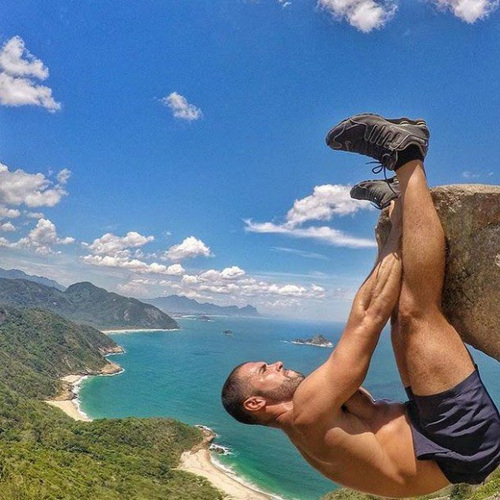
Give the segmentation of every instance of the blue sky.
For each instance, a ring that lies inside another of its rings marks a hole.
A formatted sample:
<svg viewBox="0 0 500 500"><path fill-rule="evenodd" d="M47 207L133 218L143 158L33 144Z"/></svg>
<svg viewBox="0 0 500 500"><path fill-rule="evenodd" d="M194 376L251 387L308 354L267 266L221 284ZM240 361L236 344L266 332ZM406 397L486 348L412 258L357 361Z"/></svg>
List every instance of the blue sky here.
<svg viewBox="0 0 500 500"><path fill-rule="evenodd" d="M496 157L500 132L500 17L497 0L415 0L380 2L373 0L224 0L117 2L9 1L0 6L0 266L51 277L66 285L83 279L128 296L150 297L175 293L218 304L255 305L266 315L345 320L353 294L371 268L375 255L372 235L378 212L365 203L348 199L349 185L373 176L362 157L330 151L324 144L325 133L336 122L356 112L371 111L394 117L425 117L432 131L427 167L430 184L473 183L499 184L500 170Z"/></svg>

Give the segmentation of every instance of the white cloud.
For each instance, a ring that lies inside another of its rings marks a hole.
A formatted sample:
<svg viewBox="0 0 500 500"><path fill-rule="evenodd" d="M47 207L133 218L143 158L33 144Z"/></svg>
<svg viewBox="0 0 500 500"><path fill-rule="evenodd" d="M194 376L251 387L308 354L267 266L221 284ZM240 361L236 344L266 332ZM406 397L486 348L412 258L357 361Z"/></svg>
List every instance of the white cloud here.
<svg viewBox="0 0 500 500"><path fill-rule="evenodd" d="M185 238L181 244L171 246L164 255L168 259L174 261L180 261L188 258L192 258L200 256L207 257L211 257L212 255L209 247L202 241L192 236Z"/></svg>
<svg viewBox="0 0 500 500"><path fill-rule="evenodd" d="M132 259L126 254L112 256L108 255L87 255L82 257L83 261L88 264L99 267L121 268L140 274L154 274L170 276L181 276L186 272L181 266L175 265L166 267L168 266L154 262L149 264L138 259Z"/></svg>
<svg viewBox="0 0 500 500"><path fill-rule="evenodd" d="M44 214L40 212L25 212L25 215L27 218L36 219L44 218Z"/></svg>
<svg viewBox="0 0 500 500"><path fill-rule="evenodd" d="M44 255L46 254L53 253L53 246L58 245L67 245L73 243L75 240L71 237L60 238L57 234L56 228L52 221L43 218L38 220L36 227L30 231L26 237L22 238L17 242L4 245L13 248L23 247L35 250L36 252Z"/></svg>
<svg viewBox="0 0 500 500"><path fill-rule="evenodd" d="M291 237L312 239L318 241L334 246L354 248L365 248L376 247L376 243L369 239L353 237L346 234L341 231L325 226L318 227L296 228L291 228L284 225L278 225L270 222L262 223L256 223L250 220L244 220L246 225L245 230L250 232L261 233L265 233L284 234Z"/></svg>
<svg viewBox="0 0 500 500"><path fill-rule="evenodd" d="M382 28L389 21L393 18L397 8L395 2L391 0L384 1L366 0L319 0L318 5L332 14L337 19L346 19L352 26L365 33L371 32L372 30Z"/></svg>
<svg viewBox="0 0 500 500"><path fill-rule="evenodd" d="M96 239L90 244L85 243L82 245L92 253L81 258L85 263L99 267L108 267L125 269L140 274L155 274L169 276L179 277L185 274L184 268L179 263L168 266L155 262L149 263L140 259L144 258L144 254L139 248L150 242L154 241L154 236L144 236L136 232L132 231L121 237L108 232L101 237ZM131 252L134 248L139 250Z"/></svg>
<svg viewBox="0 0 500 500"><path fill-rule="evenodd" d="M166 275L167 274L171 276L180 276L184 275L185 271L183 267L181 265L177 263L167 267L166 271Z"/></svg>
<svg viewBox="0 0 500 500"><path fill-rule="evenodd" d="M20 217L21 213L18 209L14 209L3 206L0 205L0 219L3 218L15 218ZM1 169L1 165L0 163L0 167Z"/></svg>
<svg viewBox="0 0 500 500"><path fill-rule="evenodd" d="M488 17L499 5L499 0L431 0L435 5L442 9L451 11L455 16L470 24Z"/></svg>
<svg viewBox="0 0 500 500"><path fill-rule="evenodd" d="M16 231L16 229L14 225L9 221L9 222L1 224L0 225L0 231L7 232L12 232Z"/></svg>
<svg viewBox="0 0 500 500"><path fill-rule="evenodd" d="M188 121L194 121L199 119L202 117L202 113L201 109L192 104L189 103L185 97L180 94L176 92L172 92L172 93L165 97L161 99L162 104L168 107L172 110L174 117Z"/></svg>
<svg viewBox="0 0 500 500"><path fill-rule="evenodd" d="M326 226L315 226L303 227L304 223L317 220L331 220L334 214L341 216L353 214L362 209L372 209L366 201L353 200L349 198L350 186L336 185L323 185L314 188L313 194L300 200L296 200L293 207L288 212L284 223L265 222L261 223L255 222L250 219L244 220L246 232L282 234L290 237L311 239L335 246L355 248L361 248L376 247L376 243L368 239L351 236L339 230Z"/></svg>
<svg viewBox="0 0 500 500"><path fill-rule="evenodd" d="M57 177L58 182L63 185L66 184L71 175L71 171L69 169L65 168L58 173L56 179Z"/></svg>
<svg viewBox="0 0 500 500"><path fill-rule="evenodd" d="M54 206L60 202L63 196L67 196L67 193L61 184L55 184L49 180L41 173L30 174L20 169L11 172L7 166L0 163L0 204L18 206L24 204L29 207ZM70 173L65 169L59 173L66 171Z"/></svg>
<svg viewBox="0 0 500 500"><path fill-rule="evenodd" d="M140 247L154 240L154 236L145 236L133 231L127 233L124 237L117 236L111 233L106 233L101 237L94 240L91 245L86 245L95 255L117 257L117 256L124 257L130 257L130 248L135 248Z"/></svg>
<svg viewBox="0 0 500 500"><path fill-rule="evenodd" d="M237 266L231 266L233 267L225 268L221 273L221 277L224 279L231 280L239 278L245 275L245 271Z"/></svg>
<svg viewBox="0 0 500 500"><path fill-rule="evenodd" d="M40 106L52 112L61 109L61 104L55 101L52 95L52 90L48 87L35 83L33 79L44 80L50 75L48 69L41 60L35 58L25 47L24 41L18 35L5 42L0 52L0 103L7 106L12 106L31 105Z"/></svg>
<svg viewBox="0 0 500 500"><path fill-rule="evenodd" d="M184 274L180 284L184 286L189 290L197 293L206 292L223 295L227 295L231 294L234 297L253 297L276 296L310 298L323 298L325 295L325 291L322 287L315 285L310 286L291 284L277 284L262 280L258 280L252 277L247 277L244 270L236 266L233 266L219 271L212 269L203 272L197 275Z"/></svg>
<svg viewBox="0 0 500 500"><path fill-rule="evenodd" d="M350 187L342 185L322 185L314 187L313 194L302 199L295 201L293 206L286 215L287 226L294 227L301 225L305 222L313 220L331 220L334 214L342 216L355 213L362 209L368 208L365 201L355 200L350 197Z"/></svg>

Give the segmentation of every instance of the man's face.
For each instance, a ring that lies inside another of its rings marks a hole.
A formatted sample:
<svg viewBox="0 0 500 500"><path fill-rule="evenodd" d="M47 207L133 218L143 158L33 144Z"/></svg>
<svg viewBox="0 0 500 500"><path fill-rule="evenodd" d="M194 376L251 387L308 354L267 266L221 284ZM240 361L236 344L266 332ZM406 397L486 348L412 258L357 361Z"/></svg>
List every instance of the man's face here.
<svg viewBox="0 0 500 500"><path fill-rule="evenodd" d="M285 369L281 360L271 364L261 361L257 362L251 362L247 363L240 368L239 376L244 380L248 381L255 392L253 395L262 395L274 402L280 402L292 399L296 389L305 377L299 372L289 369Z"/></svg>

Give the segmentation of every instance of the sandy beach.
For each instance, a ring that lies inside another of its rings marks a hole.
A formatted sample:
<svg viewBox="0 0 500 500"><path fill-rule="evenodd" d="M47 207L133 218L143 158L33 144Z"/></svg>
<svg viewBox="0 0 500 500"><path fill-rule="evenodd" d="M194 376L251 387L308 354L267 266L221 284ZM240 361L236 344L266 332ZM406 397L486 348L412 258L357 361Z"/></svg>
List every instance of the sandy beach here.
<svg viewBox="0 0 500 500"><path fill-rule="evenodd" d="M82 381L87 376L83 375L69 375L61 378L62 381L65 382L65 386L62 392L54 399L45 401L47 404L60 409L69 416L75 420L82 421L92 421L85 413L80 410L77 396L79 387Z"/></svg>
<svg viewBox="0 0 500 500"><path fill-rule="evenodd" d="M231 500L268 500L276 497L260 492L242 483L232 475L217 467L212 461L210 452L207 448L210 440L205 440L203 444L190 451L182 453L179 469L190 472L208 479L214 487L226 493ZM81 382L89 375L69 375L61 378L65 384L62 392L54 399L45 401L48 405L58 408L76 421L93 421L79 408L78 393ZM121 367L111 362L101 375L110 375L120 373Z"/></svg>
<svg viewBox="0 0 500 500"><path fill-rule="evenodd" d="M181 330L179 328L171 329L165 329L143 328L138 329L126 328L121 328L123 329L118 329L100 330L101 332L105 334L122 333L128 333L151 332L170 332L177 331Z"/></svg>
<svg viewBox="0 0 500 500"><path fill-rule="evenodd" d="M217 488L223 491L233 500L268 500L276 497L260 492L244 484L216 466L212 461L210 451L204 447L196 451L187 451L182 454L179 469L187 471L206 478Z"/></svg>

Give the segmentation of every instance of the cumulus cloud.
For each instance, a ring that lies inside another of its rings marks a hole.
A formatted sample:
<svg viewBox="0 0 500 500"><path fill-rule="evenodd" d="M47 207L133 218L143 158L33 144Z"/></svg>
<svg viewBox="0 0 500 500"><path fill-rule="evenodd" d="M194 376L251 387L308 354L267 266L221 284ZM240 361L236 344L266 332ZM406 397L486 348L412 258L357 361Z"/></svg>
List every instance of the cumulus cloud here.
<svg viewBox="0 0 500 500"><path fill-rule="evenodd" d="M135 248L140 247L149 242L154 241L154 236L144 236L136 232L132 231L127 233L124 237L117 236L111 233L106 233L101 237L94 240L90 245L86 245L95 255L116 257L117 256L130 256L130 248Z"/></svg>
<svg viewBox="0 0 500 500"><path fill-rule="evenodd" d="M353 214L367 207L366 202L350 198L350 187L341 185L322 185L314 187L313 194L302 199L295 201L293 206L288 212L286 218L288 227L295 227L312 220L331 220L335 214L340 216Z"/></svg>
<svg viewBox="0 0 500 500"><path fill-rule="evenodd" d="M382 1L368 0L319 0L318 5L322 8L331 13L334 18L341 20L345 20L355 28L365 33L368 33L375 29L379 29L385 26L387 22L393 18L397 8L395 3L391 0Z"/></svg>
<svg viewBox="0 0 500 500"><path fill-rule="evenodd" d="M325 295L325 289L316 285L307 286L294 284L278 284L246 276L245 271L237 266L231 266L220 271L212 269L203 272L197 275L185 274L182 278L181 283L191 291L198 293L209 292L214 294L225 295L231 294L235 297L262 297L271 296L303 298L323 298Z"/></svg>
<svg viewBox="0 0 500 500"><path fill-rule="evenodd" d="M62 238L58 236L54 223L48 219L43 218L38 220L36 227L30 231L26 237L22 238L16 242L12 243L3 238L0 240L0 246L12 248L25 248L33 250L38 253L44 255L51 253L54 253L53 247L57 245L67 245L73 243L75 240L71 237Z"/></svg>
<svg viewBox="0 0 500 500"><path fill-rule="evenodd" d="M438 8L450 11L457 17L470 24L475 23L476 21L484 19L490 15L499 5L499 0L431 0Z"/></svg>
<svg viewBox="0 0 500 500"><path fill-rule="evenodd" d="M165 97L161 99L161 103L171 109L174 117L184 120L189 121L194 121L199 119L202 117L202 113L201 109L192 104L189 103L185 97L180 94L176 92L172 92L172 93Z"/></svg>
<svg viewBox="0 0 500 500"><path fill-rule="evenodd" d="M91 244L85 243L82 245L89 250L91 254L83 256L82 260L86 263L94 266L103 267L119 268L124 269L141 274L155 274L169 276L182 276L186 272L182 266L178 263L168 266L155 262L149 263L143 260L144 255L140 248L148 243L154 241L154 236L145 236L131 230L124 236L118 236L112 233L106 233L102 237L95 239ZM136 248L135 252L131 251Z"/></svg>
<svg viewBox="0 0 500 500"><path fill-rule="evenodd" d="M26 172L20 169L11 172L7 166L0 163L0 205L4 206L9 205L14 206L25 205L29 207L38 207L45 206L52 207L59 203L63 197L67 195L62 183L55 184L40 173L32 174ZM57 175L60 176L62 172L66 182L70 170L64 169Z"/></svg>
<svg viewBox="0 0 500 500"><path fill-rule="evenodd" d="M362 209L371 208L367 202L351 199L349 194L350 186L336 185L323 185L314 188L313 194L302 199L296 200L292 208L288 211L285 222L281 223L267 222L259 223L248 219L244 221L246 232L281 234L296 238L306 238L311 239L335 246L355 248L361 248L376 247L376 243L368 239L351 236L339 230L326 226L312 226L304 227L305 222L331 220L334 215L342 216L354 214Z"/></svg>
<svg viewBox="0 0 500 500"><path fill-rule="evenodd" d="M182 266L178 267L175 265L171 266L167 266L155 262L149 263L122 254L113 256L107 255L87 255L82 257L83 261L88 264L99 267L122 268L140 274L156 274L170 276L182 276L185 272Z"/></svg>
<svg viewBox="0 0 500 500"><path fill-rule="evenodd" d="M164 258L174 261L179 261L190 258L199 257L197 256L209 257L213 256L208 246L202 241L192 236L185 238L181 244L171 246L164 255Z"/></svg>
<svg viewBox="0 0 500 500"><path fill-rule="evenodd" d="M42 85L38 85L34 80L44 80L48 78L49 74L48 68L44 65L42 61L34 57L26 48L23 39L16 35L4 44L0 52L0 103L7 106L14 106L31 105L43 107L51 112L61 109L61 104L55 101L50 88Z"/></svg>
<svg viewBox="0 0 500 500"><path fill-rule="evenodd" d="M0 231L7 232L12 232L16 231L16 229L14 225L9 221L9 222L1 224L0 225Z"/></svg>
<svg viewBox="0 0 500 500"><path fill-rule="evenodd" d="M18 218L21 214L21 212L17 209L8 208L8 207L0 205L0 219L5 218ZM0 167L1 169L1 164Z"/></svg>

